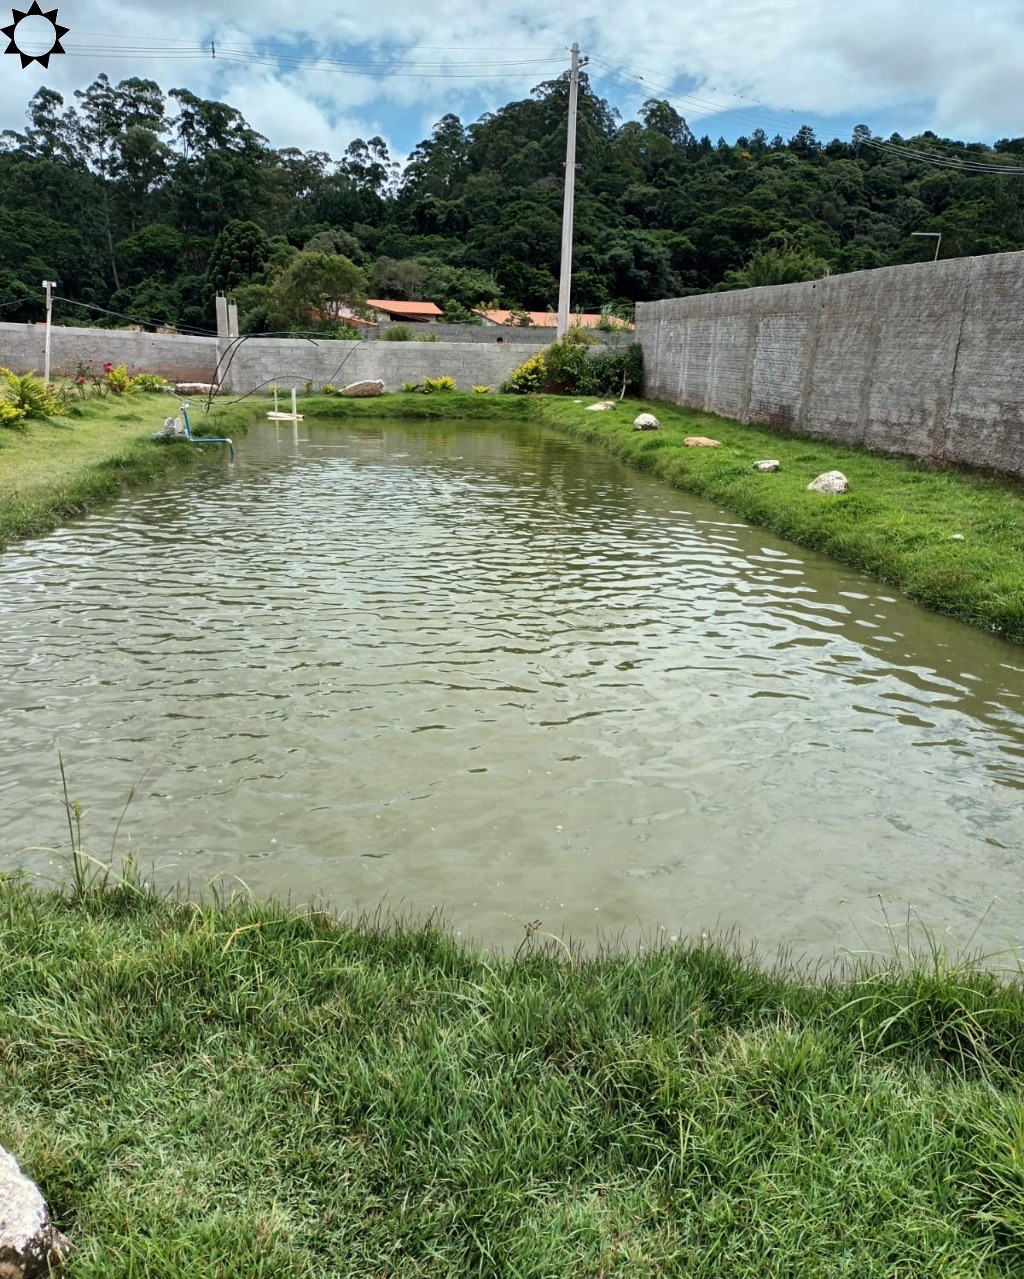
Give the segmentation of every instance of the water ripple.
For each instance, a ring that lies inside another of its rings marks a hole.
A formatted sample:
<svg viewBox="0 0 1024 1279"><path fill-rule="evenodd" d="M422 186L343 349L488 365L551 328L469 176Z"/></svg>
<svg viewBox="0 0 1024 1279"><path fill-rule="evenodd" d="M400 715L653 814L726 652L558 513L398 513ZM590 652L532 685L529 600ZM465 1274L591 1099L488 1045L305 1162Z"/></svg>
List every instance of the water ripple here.
<svg viewBox="0 0 1024 1279"><path fill-rule="evenodd" d="M3 656L0 869L19 860L49 874L53 857L19 850L65 838L54 772L60 746L102 852L131 787L137 788L120 834L167 879L238 876L257 891L322 892L344 907L387 899L421 910L441 902L462 927L490 940L508 936L510 915L585 934L593 928L739 926L749 935L819 953L857 944L877 922L876 893L916 908L934 926L968 932L984 911L990 940L1021 934L1016 901L1024 778L1024 667L1018 649L897 600L881 586L573 445L529 429L403 427L354 432L260 428L242 444L233 470L220 463L9 553L0 562Z"/></svg>

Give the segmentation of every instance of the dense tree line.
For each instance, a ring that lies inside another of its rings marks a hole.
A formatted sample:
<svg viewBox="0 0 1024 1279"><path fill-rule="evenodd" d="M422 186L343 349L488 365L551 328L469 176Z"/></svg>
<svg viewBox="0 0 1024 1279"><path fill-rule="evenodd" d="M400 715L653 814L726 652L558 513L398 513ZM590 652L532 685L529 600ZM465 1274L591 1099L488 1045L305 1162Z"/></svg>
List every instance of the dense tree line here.
<svg viewBox="0 0 1024 1279"><path fill-rule="evenodd" d="M481 300L535 310L556 304L568 83L564 76L468 125L446 114L401 168L380 138L355 139L339 159L322 152L272 148L231 106L137 78L113 84L104 75L68 103L44 86L30 100L27 129L0 134L0 319L40 319L41 279L58 280L60 294L125 316L210 328L216 290L236 292L250 328L296 323L311 305L325 315L330 297L384 296L436 300L456 320ZM636 301L723 288L782 282L927 258L933 241L910 237L913 230L941 231L944 257L1024 248L1024 178L934 166L886 148L861 125L851 141L820 142L806 126L788 140L758 130L732 144L696 136L669 102L653 99L624 124L583 78L580 92L573 307L624 309ZM914 149L942 159L962 154L992 160L992 148L924 135L912 140ZM60 319L96 322L100 314L61 307ZM1024 156L1024 138L997 143L999 153Z"/></svg>

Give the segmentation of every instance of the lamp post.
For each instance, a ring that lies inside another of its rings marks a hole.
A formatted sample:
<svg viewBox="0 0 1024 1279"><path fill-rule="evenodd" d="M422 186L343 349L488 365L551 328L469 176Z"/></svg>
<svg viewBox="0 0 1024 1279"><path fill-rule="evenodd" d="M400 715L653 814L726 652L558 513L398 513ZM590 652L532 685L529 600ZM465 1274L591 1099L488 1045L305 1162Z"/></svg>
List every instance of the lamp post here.
<svg viewBox="0 0 1024 1279"><path fill-rule="evenodd" d="M51 322L52 310L52 301L51 290L56 287L56 282L49 280L45 280L41 283L45 290L46 317L45 324L44 357L44 386L48 386L50 381Z"/></svg>
<svg viewBox="0 0 1024 1279"><path fill-rule="evenodd" d="M910 233L910 236L936 238L936 246L933 261L937 261L941 244L942 232L934 232L916 231Z"/></svg>

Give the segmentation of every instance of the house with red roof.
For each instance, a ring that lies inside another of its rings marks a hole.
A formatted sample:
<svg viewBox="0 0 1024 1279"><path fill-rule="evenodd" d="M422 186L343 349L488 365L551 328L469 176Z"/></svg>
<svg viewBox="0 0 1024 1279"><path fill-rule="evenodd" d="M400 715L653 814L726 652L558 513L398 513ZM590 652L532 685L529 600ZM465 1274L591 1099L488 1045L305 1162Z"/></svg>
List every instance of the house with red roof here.
<svg viewBox="0 0 1024 1279"><path fill-rule="evenodd" d="M405 323L432 323L437 321L443 312L434 302L419 302L383 299L367 299L367 305L376 321L397 321Z"/></svg>
<svg viewBox="0 0 1024 1279"><path fill-rule="evenodd" d="M523 315L529 318L531 327L557 329L557 313L549 311L514 312L509 310L474 308L473 313L481 317L486 325L517 325ZM587 313L571 312L569 316L569 327L596 328L603 322L606 327L610 321L613 326L624 331L632 329L632 325L616 316L603 315L599 313Z"/></svg>

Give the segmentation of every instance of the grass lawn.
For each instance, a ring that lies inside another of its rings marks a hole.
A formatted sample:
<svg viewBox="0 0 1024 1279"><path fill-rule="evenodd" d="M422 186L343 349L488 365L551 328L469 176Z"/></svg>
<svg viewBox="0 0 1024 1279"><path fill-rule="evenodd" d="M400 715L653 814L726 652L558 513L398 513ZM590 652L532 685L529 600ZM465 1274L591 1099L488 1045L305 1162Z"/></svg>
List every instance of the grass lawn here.
<svg viewBox="0 0 1024 1279"><path fill-rule="evenodd" d="M154 445L149 437L162 426L165 417L176 415L179 401L169 395L142 395L96 398L72 406L67 416L26 422L21 429L0 429L0 548L11 539L43 533L139 485L153 481L174 468L194 462L198 455L192 447Z"/></svg>
<svg viewBox="0 0 1024 1279"><path fill-rule="evenodd" d="M16 879L0 884L0 1140L41 1185L59 1225L75 1242L72 1279L287 1276L398 1279L483 1276L726 1279L1001 1279L1024 1274L1024 993L1019 982L939 964L822 981L766 972L709 944L582 960L526 939L518 957L497 958L462 950L440 930L341 925L326 915L244 902L197 906L158 901L135 886L41 895Z"/></svg>

